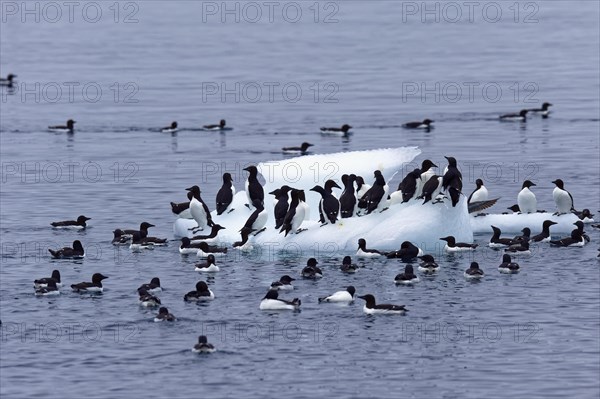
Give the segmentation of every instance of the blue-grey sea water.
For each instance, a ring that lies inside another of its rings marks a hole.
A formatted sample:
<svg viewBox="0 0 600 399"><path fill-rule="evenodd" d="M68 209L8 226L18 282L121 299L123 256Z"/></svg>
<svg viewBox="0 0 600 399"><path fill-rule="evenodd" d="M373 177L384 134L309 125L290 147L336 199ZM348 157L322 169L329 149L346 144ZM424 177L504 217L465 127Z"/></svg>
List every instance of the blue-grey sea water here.
<svg viewBox="0 0 600 399"><path fill-rule="evenodd" d="M0 306L0 393L2 397L110 398L287 397L599 398L600 392L600 312L599 233L586 225L592 241L583 248L552 248L543 244L532 257L519 259L523 271L515 276L497 273L500 253L485 246L490 235L476 235L477 252L466 255L435 254L442 270L412 287L395 287L392 278L404 268L402 262L354 259L361 268L355 275L343 275L338 268L343 256L354 251L326 252L319 247L295 254L232 255L220 263L221 271L207 280L217 299L202 305L184 303L182 297L201 278L193 269L196 257L181 257L175 240L167 247L135 254L111 246L112 229L137 227L144 220L156 225L150 233L174 240L169 202L185 200L185 188L199 183L211 210L223 171L233 172L236 189L243 190L243 165L285 157L279 148L309 141L315 154L411 145L423 150L416 163L426 158L445 166L444 154L457 157L469 193L478 177L484 179L492 197L502 197L490 211L498 214L514 203L523 179L533 179L540 208L553 210L552 179L563 178L579 209L588 208L600 218L599 92L600 78L598 1L465 2L351 1L246 2L242 1L18 2L0 1L0 75L18 74L13 88L0 88L1 221ZM302 311L272 314L257 309L269 283L283 274L297 275L309 256L317 256L325 276L319 281L296 280L293 295L302 299ZM346 307L319 305L316 298L353 284L360 294L373 293L381 301L406 305L410 310L405 317L373 317L362 314L362 300ZM59 268L66 284L89 280L94 271L107 275L104 294L92 297L64 290L60 297L35 297L31 281ZM155 311L138 307L135 288L158 275L165 289L159 298L179 320L170 325L152 322ZM550 118L530 117L526 123L500 123L497 115L540 106L545 100L553 104ZM67 246L77 238L88 248L85 261L51 261L46 248ZM48 223L82 214L93 218L84 232L54 231ZM352 124L354 134L346 138L320 136L318 127ZM189 351L201 333L219 349L213 355L199 356ZM487 274L479 284L465 281L463 271L474 258ZM428 117L436 121L431 132L402 130L401 123ZM71 118L77 120L75 135L50 133L45 128ZM224 133L202 132L198 128L224 118L233 129ZM182 129L175 136L154 130L177 120Z"/></svg>

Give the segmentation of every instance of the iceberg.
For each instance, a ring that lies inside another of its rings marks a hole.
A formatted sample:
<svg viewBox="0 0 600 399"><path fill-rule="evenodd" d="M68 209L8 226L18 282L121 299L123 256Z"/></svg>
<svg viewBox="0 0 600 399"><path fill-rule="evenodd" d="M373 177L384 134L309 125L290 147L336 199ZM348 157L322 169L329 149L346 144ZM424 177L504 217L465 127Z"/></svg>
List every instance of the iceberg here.
<svg viewBox="0 0 600 399"><path fill-rule="evenodd" d="M371 185L374 170L381 170L387 182L400 171L405 164L414 160L422 151L415 147L397 148L304 156L277 161L264 162L256 165L265 180L265 207L269 213L266 231L250 238L251 244L283 251L295 248L315 253L335 255L342 252L347 253L356 250L358 238L366 238L369 247L387 250L398 250L403 241L410 241L424 250L438 248L440 236L454 235L458 241L473 242L473 233L465 197L454 208L450 203L422 205L421 201L413 201L403 204L395 204L385 211L364 216L341 219L334 225L319 226L318 217L318 203L321 195L309 190L317 184L322 185L330 178L340 183L342 174L355 174L363 176L367 183ZM311 209L312 218L301 225L308 230L296 234L290 234L286 237L274 229L273 206L274 197L267 193L285 184L305 190L307 202ZM219 242L232 243L240 239L239 231L252 212L245 205L247 201L245 192L241 191L235 194L231 207L235 210L230 213L218 216L212 212L213 221L225 227L219 234ZM178 218L173 227L175 236L192 236L188 229L197 226L193 220ZM336 191L337 196L341 195L341 190ZM390 191L394 191L395 187L390 187Z"/></svg>

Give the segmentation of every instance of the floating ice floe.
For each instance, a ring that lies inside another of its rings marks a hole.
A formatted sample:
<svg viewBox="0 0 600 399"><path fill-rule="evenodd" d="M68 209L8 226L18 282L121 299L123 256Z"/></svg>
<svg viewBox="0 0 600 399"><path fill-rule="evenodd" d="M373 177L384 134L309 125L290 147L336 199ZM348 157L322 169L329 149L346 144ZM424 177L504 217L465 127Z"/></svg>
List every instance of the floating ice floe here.
<svg viewBox="0 0 600 399"><path fill-rule="evenodd" d="M417 147L400 148L313 155L261 163L257 166L265 180L265 206L269 212L267 230L249 239L253 245L271 246L274 250L296 246L302 249L323 252L351 251L356 249L358 238L366 238L369 247L387 250L397 250L403 241L411 241L425 250L439 245L439 237L452 235L459 241L472 242L473 236L465 198L454 208L449 203L423 205L418 201L394 205L384 212L338 220L335 225L320 226L318 219L318 203L321 196L309 190L317 184L322 185L330 178L341 184L341 174L354 174L363 176L366 183L372 184L374 170L381 170L387 181L402 170L403 165L412 161L421 153ZM274 229L273 206L273 196L267 193L285 184L305 191L307 202L311 210L311 218L301 225L308 230L296 234L290 234L286 237ZM239 231L252 212L245 206L247 201L245 191L236 193L232 204L233 212L219 216L212 212L213 221L225 227L219 234L220 242L231 243L241 240ZM191 236L190 228L197 224L192 220L179 218L175 221L173 229L176 236ZM336 190L337 197L341 196L341 190ZM397 187L390 187L391 193Z"/></svg>

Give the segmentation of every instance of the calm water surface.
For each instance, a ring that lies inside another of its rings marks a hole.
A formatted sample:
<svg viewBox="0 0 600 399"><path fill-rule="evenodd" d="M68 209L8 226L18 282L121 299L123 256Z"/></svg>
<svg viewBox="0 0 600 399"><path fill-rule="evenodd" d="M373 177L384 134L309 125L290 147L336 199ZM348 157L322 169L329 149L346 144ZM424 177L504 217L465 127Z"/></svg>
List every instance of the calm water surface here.
<svg viewBox="0 0 600 399"><path fill-rule="evenodd" d="M519 3L508 2L480 3L470 23L467 7L456 24L454 11L440 3L437 14L423 14L423 3L375 1L277 3L271 24L266 5L257 21L247 2L144 1L132 3L100 2L75 9L72 24L65 6L60 17L39 5L39 23L30 15L22 22L23 6L35 10L35 3L1 3L0 72L19 75L15 90L1 90L0 136L2 171L0 202L2 254L0 273L0 393L7 398L43 396L69 398L129 397L140 393L152 397L324 397L560 397L597 398L599 394L600 340L598 232L589 231L593 242L582 249L558 249L541 246L534 256L519 260L523 272L507 276L497 273L500 254L484 246L471 255L437 255L442 271L413 287L394 287L393 278L404 266L394 261L356 260L362 268L353 276L342 275L337 268L346 252L330 253L320 247L294 254L234 255L221 262L221 271L207 281L218 297L208 305L185 304L181 298L200 278L192 269L196 259L180 257L176 244L136 255L110 246L111 230L152 221L154 235L173 239L169 201L183 201L186 187L199 183L211 208L223 171L233 172L236 188L243 189L243 165L281 158L280 147L310 141L318 153L415 145L424 151L417 162L427 157L444 166L444 154L457 157L469 192L477 178L484 178L492 196L501 198L493 213L513 204L523 179L535 180L540 208L553 209L551 180L564 179L577 207L600 211L598 2L558 1ZM319 282L297 280L294 294L303 300L302 312L271 314L257 310L268 284L283 274L297 274L309 256L318 256L326 275ZM383 301L406 304L410 311L406 317L367 317L362 312L362 301L346 307L319 305L316 298L351 284ZM95 271L109 276L103 296L87 297L66 291L58 298L34 298L31 280L48 275L58 267L66 284L88 280ZM157 275L165 288L160 300L180 319L170 326L152 323L154 311L139 308L135 288ZM555 104L550 119L532 118L526 123L498 123L498 114L538 106L546 100ZM89 252L84 262L51 261L45 249L70 244L80 238ZM81 215L92 216L91 227L82 233L51 231L49 222ZM214 356L196 356L189 351L202 331L220 349ZM346 139L319 136L318 126L354 125L354 134ZM462 273L474 256L487 273L481 283L465 282ZM401 123L427 117L436 120L436 128L427 133L402 130ZM74 136L49 133L45 128L72 118L78 121ZM196 131L200 126L224 118L235 130L222 134ZM184 128L175 136L151 131L175 120ZM97 23L87 22L95 17L93 6L102 11ZM474 239L482 245L490 238L485 234Z"/></svg>

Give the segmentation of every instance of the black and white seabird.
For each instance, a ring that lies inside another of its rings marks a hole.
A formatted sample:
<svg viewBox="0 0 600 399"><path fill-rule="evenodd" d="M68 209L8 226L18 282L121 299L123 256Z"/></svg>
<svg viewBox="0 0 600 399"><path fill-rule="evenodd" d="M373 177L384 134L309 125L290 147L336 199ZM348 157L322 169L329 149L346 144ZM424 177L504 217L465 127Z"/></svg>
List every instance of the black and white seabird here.
<svg viewBox="0 0 600 399"><path fill-rule="evenodd" d="M137 290L138 292L143 291L147 291L145 292L152 293L161 292L162 290L160 279L157 277L153 277L149 283L142 284Z"/></svg>
<svg viewBox="0 0 600 399"><path fill-rule="evenodd" d="M225 130L226 122L226 120L222 119L221 119L219 123L220 124L213 124L205 125L204 124L203 129L208 130Z"/></svg>
<svg viewBox="0 0 600 399"><path fill-rule="evenodd" d="M536 108L528 109L527 111L531 113L542 114L540 115L544 118L548 117L548 116L550 112L549 107L554 105L553 104L546 102L544 102L541 108Z"/></svg>
<svg viewBox="0 0 600 399"><path fill-rule="evenodd" d="M213 292L209 289L207 284L203 281L198 281L196 284L196 289L193 291L191 291L184 295L184 301L189 302L199 302L213 300L215 296Z"/></svg>
<svg viewBox="0 0 600 399"><path fill-rule="evenodd" d="M181 243L179 247L179 250L180 254L184 255L191 254L197 254L199 249L200 249L200 243L204 241L197 242L199 241L197 241L193 243L191 241L188 237L182 237L181 239Z"/></svg>
<svg viewBox="0 0 600 399"><path fill-rule="evenodd" d="M247 206L252 210L254 210L253 204L255 200L259 200L264 207L264 190L258 179L258 170L256 166L252 165L242 169L250 173L248 177L245 184L245 188L248 202Z"/></svg>
<svg viewBox="0 0 600 399"><path fill-rule="evenodd" d="M358 267L352 263L352 260L350 256L346 256L343 259L341 267L340 265L340 270L345 273L354 273L357 271Z"/></svg>
<svg viewBox="0 0 600 399"><path fill-rule="evenodd" d="M551 220L545 220L542 225L542 232L539 234L532 237L531 236L531 241L534 242L545 242L550 241L551 237L550 231L549 230L550 226L557 224L558 223Z"/></svg>
<svg viewBox="0 0 600 399"><path fill-rule="evenodd" d="M434 174L430 178L423 186L421 191L422 195L416 198L424 199L423 205L425 204L438 196L441 190L442 184L442 177Z"/></svg>
<svg viewBox="0 0 600 399"><path fill-rule="evenodd" d="M216 199L216 207L217 215L220 215L227 211L230 212L234 209L229 209L236 192L235 188L233 185L233 181L232 177L230 173L227 172L223 174L223 184L217 194Z"/></svg>
<svg viewBox="0 0 600 399"><path fill-rule="evenodd" d="M76 284L72 284L71 287L75 292L103 292L102 280L109 278L105 276L100 273L94 273L92 277L92 282L83 282Z"/></svg>
<svg viewBox="0 0 600 399"><path fill-rule="evenodd" d="M483 181L482 179L477 179L476 182L476 187L474 191L470 194L467 201L468 203L469 204L473 202L487 201L488 199L488 191L486 187L484 186Z"/></svg>
<svg viewBox="0 0 600 399"><path fill-rule="evenodd" d="M283 224L284 220L289 208L289 199L288 194L292 187L285 185L269 193L270 194L275 196L274 211L275 225L275 229L280 229Z"/></svg>
<svg viewBox="0 0 600 399"><path fill-rule="evenodd" d="M14 78L18 77L17 76L17 75L11 73L7 75L7 78L0 78L0 86L6 86L10 88L13 87L14 82Z"/></svg>
<svg viewBox="0 0 600 399"><path fill-rule="evenodd" d="M344 188L339 200L340 204L340 214L341 218L348 218L354 216L356 213L356 208L357 200L355 194L354 187L354 183L356 179L356 175L352 174L348 175L344 173L341 178Z"/></svg>
<svg viewBox="0 0 600 399"><path fill-rule="evenodd" d="M415 121L417 122L408 122L403 124L402 127L406 129L424 129L428 130L432 128L431 123L435 122L434 121L429 119L426 119L421 122Z"/></svg>
<svg viewBox="0 0 600 399"><path fill-rule="evenodd" d="M213 223L212 219L211 214L208 207L205 203L201 197L201 192L200 188L196 185L185 189L192 192L192 198L190 202L190 211L192 218L197 222L197 227L188 229L195 233L202 230L207 226L212 227Z"/></svg>
<svg viewBox="0 0 600 399"><path fill-rule="evenodd" d="M517 113L511 113L502 115L498 118L501 120L512 121L526 121L526 116L528 112L528 110L524 109Z"/></svg>
<svg viewBox="0 0 600 399"><path fill-rule="evenodd" d="M552 245L562 247L567 247L572 246L583 247L585 244L585 239L579 229L574 229L571 233L570 237L563 238L558 240L551 240L550 243Z"/></svg>
<svg viewBox="0 0 600 399"><path fill-rule="evenodd" d="M323 134L332 134L343 135L347 135L352 126L348 125L349 124L344 124L341 128L333 127L321 127L320 130Z"/></svg>
<svg viewBox="0 0 600 399"><path fill-rule="evenodd" d="M149 307L156 307L161 305L161 300L147 291L143 290L139 291L138 292L139 298L139 302L140 306Z"/></svg>
<svg viewBox="0 0 600 399"><path fill-rule="evenodd" d="M286 147L282 148L283 153L296 154L301 154L303 155L307 153L309 147L314 146L313 144L307 142L303 142L300 147Z"/></svg>
<svg viewBox="0 0 600 399"><path fill-rule="evenodd" d="M366 301L362 311L367 314L404 314L409 309L406 309L405 305L381 304L376 304L375 296L368 294L357 297Z"/></svg>
<svg viewBox="0 0 600 399"><path fill-rule="evenodd" d="M354 301L355 287L353 286L348 286L345 290L336 292L328 296L324 297L319 297L318 300L319 303L325 302L338 303L350 303Z"/></svg>
<svg viewBox="0 0 600 399"><path fill-rule="evenodd" d="M455 237L453 236L448 236L439 239L447 242L444 247L446 252L469 251L476 249L478 246L478 244L464 243L460 242L456 242Z"/></svg>
<svg viewBox="0 0 600 399"><path fill-rule="evenodd" d="M564 184L561 179L557 179L553 182L556 186L553 191L553 198L557 208L557 212L553 215L560 215L569 213L575 210L572 195L568 191L564 189Z"/></svg>
<svg viewBox="0 0 600 399"><path fill-rule="evenodd" d="M491 200L488 199L489 194L487 188L485 187L482 179L476 179L476 187L474 191L470 194L467 201L468 209L469 213L479 212L492 206L497 202L498 198Z"/></svg>
<svg viewBox="0 0 600 399"><path fill-rule="evenodd" d="M332 180L327 180L324 187L317 185L310 189L310 191L315 191L321 195L321 199L319 203L320 223L325 224L335 224L339 215L340 205L339 200L333 195L332 190L334 188L341 188Z"/></svg>
<svg viewBox="0 0 600 399"><path fill-rule="evenodd" d="M456 206L459 201L463 186L462 181L462 174L458 168L456 159L454 157L450 157L444 156L448 161L448 166L446 171L442 179L442 189L450 195L453 207Z"/></svg>
<svg viewBox="0 0 600 399"><path fill-rule="evenodd" d="M66 125L62 125L48 126L48 130L59 133L73 133L74 131L74 125L76 121L69 119L66 123Z"/></svg>
<svg viewBox="0 0 600 399"><path fill-rule="evenodd" d="M522 185L522 189L519 193L517 197L518 206L520 213L537 213L537 200L535 194L529 188L537 185L529 180L525 180Z"/></svg>
<svg viewBox="0 0 600 399"><path fill-rule="evenodd" d="M200 272L206 272L210 273L214 272L218 272L220 269L216 264L215 256L213 254L209 254L207 258L206 262L196 264L195 267L195 271Z"/></svg>
<svg viewBox="0 0 600 399"><path fill-rule="evenodd" d="M275 289L270 289L265 296L261 301L259 307L260 310L299 310L301 303L301 299L295 298L291 301L279 299L278 294L279 291Z"/></svg>
<svg viewBox="0 0 600 399"><path fill-rule="evenodd" d="M374 249L368 249L366 246L366 240L362 238L361 237L358 241L358 247L356 255L360 257L374 257L385 256L386 254L382 251L381 251Z"/></svg>
<svg viewBox="0 0 600 399"><path fill-rule="evenodd" d="M304 278L313 279L323 278L323 273L321 269L317 266L318 262L315 258L309 258L307 262L307 266L304 267L301 273L301 274Z"/></svg>
<svg viewBox="0 0 600 399"><path fill-rule="evenodd" d="M479 264L476 262L472 262L470 266L464 273L465 278L470 279L479 279L483 277L484 275L484 271L479 268Z"/></svg>
<svg viewBox="0 0 600 399"><path fill-rule="evenodd" d="M503 257L502 263L500 264L498 268L500 272L501 273L510 274L514 274L519 272L520 267L518 263L512 262L512 260L509 254L504 254Z"/></svg>
<svg viewBox="0 0 600 399"><path fill-rule="evenodd" d="M48 296L59 295L60 293L59 288L56 281L52 279L50 279L44 286L36 287L35 291L35 295L38 296Z"/></svg>
<svg viewBox="0 0 600 399"><path fill-rule="evenodd" d="M404 262L410 261L419 256L423 255L422 250L413 244L409 241L402 242L399 250L390 252L386 254L387 258L392 259L390 258L400 259Z"/></svg>
<svg viewBox="0 0 600 399"><path fill-rule="evenodd" d="M513 244L513 239L504 237L501 237L501 229L495 226L491 226L493 233L488 245L489 247L496 248L507 247Z"/></svg>
<svg viewBox="0 0 600 399"><path fill-rule="evenodd" d="M46 286L52 281L54 281L58 287L62 286L60 272L57 270L53 270L51 276L52 277L47 277L39 279L34 280L34 287L37 288L42 288Z"/></svg>
<svg viewBox="0 0 600 399"><path fill-rule="evenodd" d="M404 267L405 268L404 272L397 275L396 275L394 280L396 284L401 284L405 285L414 283L419 282L419 278L418 276L414 274L413 266L409 264Z"/></svg>
<svg viewBox="0 0 600 399"><path fill-rule="evenodd" d="M584 231L584 223L580 220L579 220L574 223L573 223L578 229L585 241L584 243L585 245L585 242L590 242L590 238Z"/></svg>
<svg viewBox="0 0 600 399"><path fill-rule="evenodd" d="M85 253L82 244L79 240L74 240L72 246L73 247L64 247L57 250L47 249L51 254L53 258L60 259L79 259L85 257Z"/></svg>
<svg viewBox="0 0 600 399"><path fill-rule="evenodd" d="M421 262L418 267L418 270L425 273L433 273L439 270L439 266L435 261L434 257L431 255L428 254L417 257L421 260Z"/></svg>
<svg viewBox="0 0 600 399"><path fill-rule="evenodd" d="M509 253L525 255L529 255L531 254L529 242L527 241L520 241L522 242L518 242L514 243L505 249L504 251Z"/></svg>
<svg viewBox="0 0 600 399"><path fill-rule="evenodd" d="M356 176L355 180L356 186L356 194L357 200L360 200L364 195L371 187L370 185L366 184L362 176Z"/></svg>
<svg viewBox="0 0 600 399"><path fill-rule="evenodd" d="M270 289L275 290L293 290L294 288L291 282L296 280L288 275L283 275L279 280L272 283L270 287Z"/></svg>
<svg viewBox="0 0 600 399"><path fill-rule="evenodd" d="M412 171L408 173L405 177L399 184L398 189L402 194L402 203L407 202L415 196L417 192L417 186L421 176L421 171L418 167Z"/></svg>
<svg viewBox="0 0 600 399"><path fill-rule="evenodd" d="M161 128L160 131L160 132L167 133L174 133L178 131L178 123L175 121L173 121L170 126Z"/></svg>
<svg viewBox="0 0 600 399"><path fill-rule="evenodd" d="M359 200L358 203L358 208L364 209L366 214L370 214L374 211L381 211L385 208L389 188L380 170L375 170L374 174L375 182Z"/></svg>
<svg viewBox="0 0 600 399"><path fill-rule="evenodd" d="M52 227L62 229L79 229L81 230L87 228L86 221L92 219L81 214L76 220L69 220L65 221L53 222L51 224Z"/></svg>
<svg viewBox="0 0 600 399"><path fill-rule="evenodd" d="M207 257L211 254L218 256L225 256L228 251L228 247L220 247L216 245L209 245L206 241L202 241L197 244L199 248L197 252L197 257Z"/></svg>
<svg viewBox="0 0 600 399"><path fill-rule="evenodd" d="M291 202L283 223L281 227L280 232L285 232L286 237L290 232L294 234L300 233L302 231L300 227L305 218L305 208L301 205L299 197L301 192L304 190L291 189Z"/></svg>
<svg viewBox="0 0 600 399"><path fill-rule="evenodd" d="M162 308L159 308L159 312L155 318L154 319L155 322L170 321L175 321L176 317L172 314L169 312L168 308L164 307L160 307Z"/></svg>
<svg viewBox="0 0 600 399"><path fill-rule="evenodd" d="M212 353L216 351L215 347L207 341L207 337L203 335L200 335L198 339L198 343L193 347L192 352L199 353Z"/></svg>

